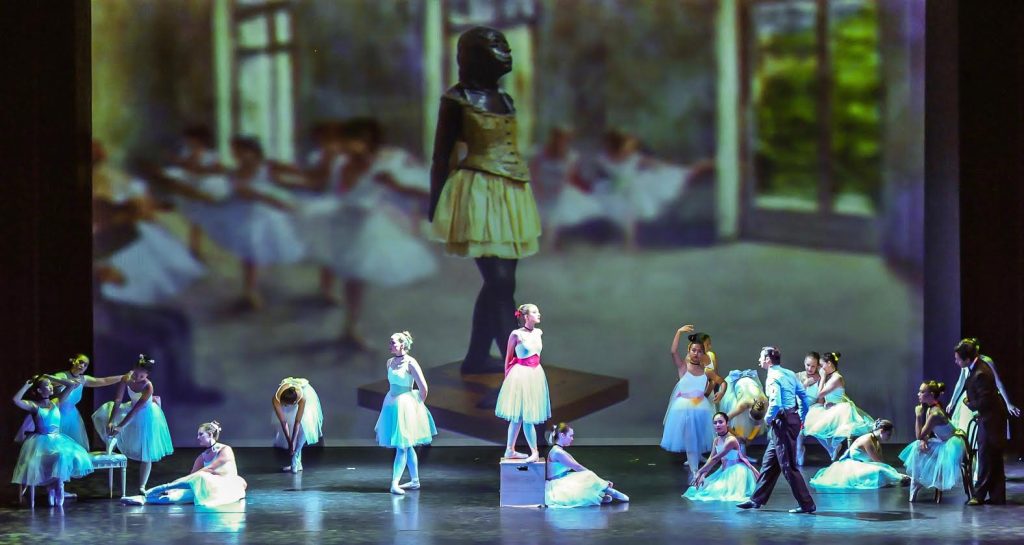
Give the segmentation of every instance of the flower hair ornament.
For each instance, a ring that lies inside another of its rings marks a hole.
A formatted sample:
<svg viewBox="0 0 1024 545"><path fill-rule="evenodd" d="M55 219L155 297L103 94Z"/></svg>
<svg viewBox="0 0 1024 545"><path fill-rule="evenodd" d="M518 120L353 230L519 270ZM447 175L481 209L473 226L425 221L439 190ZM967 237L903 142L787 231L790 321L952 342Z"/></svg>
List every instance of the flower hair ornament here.
<svg viewBox="0 0 1024 545"><path fill-rule="evenodd" d="M523 313L519 310L518 309L514 312L514 316L517 318L521 318L523 315Z"/></svg>

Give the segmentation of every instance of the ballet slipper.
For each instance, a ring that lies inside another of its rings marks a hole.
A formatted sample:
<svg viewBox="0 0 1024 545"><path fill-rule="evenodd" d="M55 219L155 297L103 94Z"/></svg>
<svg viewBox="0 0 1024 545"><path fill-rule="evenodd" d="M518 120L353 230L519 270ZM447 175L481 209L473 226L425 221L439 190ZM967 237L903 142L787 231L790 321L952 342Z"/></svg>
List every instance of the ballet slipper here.
<svg viewBox="0 0 1024 545"><path fill-rule="evenodd" d="M610 496L614 499L621 502L629 502L629 497L623 493L613 488L609 488L607 491Z"/></svg>
<svg viewBox="0 0 1024 545"><path fill-rule="evenodd" d="M539 461L539 452L532 452L531 455L524 460L524 463L533 463Z"/></svg>
<svg viewBox="0 0 1024 545"><path fill-rule="evenodd" d="M392 483L390 490L391 494L400 495L405 495L405 491L400 487L399 487L397 483Z"/></svg>
<svg viewBox="0 0 1024 545"><path fill-rule="evenodd" d="M420 482L417 480L412 480L403 484L399 485L399 488L406 490L416 490L420 489Z"/></svg>
<svg viewBox="0 0 1024 545"><path fill-rule="evenodd" d="M503 458L512 459L524 459L528 458L528 455L519 452L514 450L506 450Z"/></svg>

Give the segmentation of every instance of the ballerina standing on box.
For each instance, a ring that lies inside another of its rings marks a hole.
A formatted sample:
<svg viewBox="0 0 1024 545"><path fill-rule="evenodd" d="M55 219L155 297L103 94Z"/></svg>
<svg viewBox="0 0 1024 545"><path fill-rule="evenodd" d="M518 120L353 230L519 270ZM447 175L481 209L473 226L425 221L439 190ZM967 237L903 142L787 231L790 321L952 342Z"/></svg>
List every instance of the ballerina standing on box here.
<svg viewBox="0 0 1024 545"><path fill-rule="evenodd" d="M714 403L720 402L727 390L727 384L713 371L706 368L703 361L704 345L697 334L689 335L685 362L680 356L678 351L681 335L686 332L687 326L677 329L671 347L671 355L677 369L679 379L671 394L670 399L663 422L664 426L661 448L671 452L686 452L692 483L695 479L699 466L700 454L711 449L714 435L712 421L714 406L706 397L716 384L722 386L714 399Z"/></svg>
<svg viewBox="0 0 1024 545"><path fill-rule="evenodd" d="M91 473L93 466L90 456L84 448L60 431L61 414L59 405L64 402L72 390L70 383L57 378L41 375L27 381L13 398L14 405L32 414L36 432L29 435L22 445L20 454L11 481L24 486L48 486L49 505L64 505L64 482ZM51 380L65 385L63 392L55 398ZM38 395L40 401L30 401L21 398L31 389Z"/></svg>
<svg viewBox="0 0 1024 545"><path fill-rule="evenodd" d="M498 417L509 421L505 458L524 459L530 463L539 460L535 425L543 423L551 417L551 411L548 385L544 371L540 364L540 354L542 350L542 331L535 326L540 323L541 315L537 306L532 304L522 304L514 314L522 326L512 332L508 339L505 361L505 377L498 395L495 413ZM515 446L521 429L532 453L528 456L516 451Z"/></svg>
<svg viewBox="0 0 1024 545"><path fill-rule="evenodd" d="M166 419L160 405L160 398L154 395L154 386L148 377L156 362L140 354L139 358L131 372L123 376L114 400L105 403L93 413L92 418L96 430L108 443L116 439L116 448L128 458L140 462L140 490L145 491L153 463L174 452ZM120 403L127 391L129 402Z"/></svg>
<svg viewBox="0 0 1024 545"><path fill-rule="evenodd" d="M716 437L712 449L713 453L703 467L697 472L694 484L682 496L692 501L745 501L754 492L760 473L743 454L740 441L730 431L730 417L724 412L717 412L712 419ZM721 461L721 469L713 474L712 470Z"/></svg>
<svg viewBox="0 0 1024 545"><path fill-rule="evenodd" d="M164 485L160 485L146 491L143 496L122 499L125 504L194 504L205 507L212 507L237 502L245 497L247 482L238 475L237 467L232 447L218 442L222 427L216 420L200 425L196 438L200 446L205 448L196 459L189 474Z"/></svg>
<svg viewBox="0 0 1024 545"><path fill-rule="evenodd" d="M288 472L297 473L303 470L302 461L302 450L305 445L317 443L322 435L323 413L318 395L307 379L288 377L282 380L272 400L275 415L280 428L274 439L274 446L288 450L292 462L281 470Z"/></svg>
<svg viewBox="0 0 1024 545"><path fill-rule="evenodd" d="M402 496L406 490L420 489L417 454L414 446L429 444L437 433L433 419L424 402L428 394L428 386L418 362L408 354L413 342L411 334L407 331L392 334L390 341L390 350L393 355L387 362L387 376L390 387L382 405L381 412L375 427L378 445L396 449L390 492ZM400 485L400 480L407 466L411 481Z"/></svg>
<svg viewBox="0 0 1024 545"><path fill-rule="evenodd" d="M566 449L572 444L574 437L574 430L564 422L556 425L551 429L549 440L552 444L547 458L545 492L545 504L549 507L577 507L597 505L614 501L629 502L629 497L614 488L612 482L604 480L578 462Z"/></svg>

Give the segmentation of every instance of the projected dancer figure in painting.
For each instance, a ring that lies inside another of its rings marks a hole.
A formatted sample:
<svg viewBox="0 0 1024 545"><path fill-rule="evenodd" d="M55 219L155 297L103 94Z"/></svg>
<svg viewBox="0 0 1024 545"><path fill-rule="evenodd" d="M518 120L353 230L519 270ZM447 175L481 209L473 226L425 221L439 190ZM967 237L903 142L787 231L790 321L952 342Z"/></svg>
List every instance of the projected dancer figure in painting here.
<svg viewBox="0 0 1024 545"><path fill-rule="evenodd" d="M550 419L551 409L547 379L539 360L542 349L542 331L535 326L540 323L541 315L537 306L525 303L517 309L514 315L522 326L512 332L508 339L505 363L506 373L498 396L495 414L509 422L505 458L526 458L527 462L538 461L539 455L535 425ZM514 450L521 429L524 433L532 454L527 456Z"/></svg>
<svg viewBox="0 0 1024 545"><path fill-rule="evenodd" d="M237 467L232 447L218 442L222 429L217 420L200 425L196 438L200 446L205 448L196 459L189 474L164 485L160 485L145 491L143 496L124 498L122 502L130 505L151 504L193 504L205 507L212 507L237 502L245 497L247 485L246 481L238 475Z"/></svg>
<svg viewBox="0 0 1024 545"><path fill-rule="evenodd" d="M470 343L461 368L463 373L500 373L503 365L489 357L492 343L501 351L507 331L514 330L516 271L519 259L537 253L541 228L539 216L529 180L529 171L517 148L515 110L511 97L498 89L498 80L511 71L512 57L508 42L501 32L487 27L476 27L461 34L458 44L459 83L448 90L441 99L431 170L431 197L429 210L434 236L444 243L448 254L474 258L483 282L474 306ZM464 142L468 154L456 164L452 155L457 142Z"/></svg>
<svg viewBox="0 0 1024 545"><path fill-rule="evenodd" d="M323 413L318 395L307 379L288 377L282 380L272 399L272 404L277 422L281 426L274 439L274 446L288 450L291 460L290 465L281 469L286 472L297 473L303 470L302 461L302 450L305 445L318 443L322 435Z"/></svg>
<svg viewBox="0 0 1024 545"><path fill-rule="evenodd" d="M712 417L715 411L714 406L706 397L715 384L724 384L723 380L713 371L706 369L703 362L704 346L697 334L689 334L686 359L681 358L678 351L681 336L688 329L684 326L676 331L671 347L671 354L679 379L671 394L663 422L664 428L660 447L671 452L685 452L690 472L690 484L695 481L699 467L701 453L711 451L714 436ZM724 386L720 391L720 395L724 395L727 390ZM714 399L715 404L720 401L719 397Z"/></svg>
<svg viewBox="0 0 1024 545"><path fill-rule="evenodd" d="M392 334L390 341L390 350L393 355L387 362L387 376L390 388L384 400L375 429L378 445L396 449L390 490L392 494L404 495L406 490L420 489L416 446L430 443L437 432L432 416L424 403L428 393L428 386L418 362L408 352L414 340L408 330ZM410 481L399 484L407 466L409 471Z"/></svg>

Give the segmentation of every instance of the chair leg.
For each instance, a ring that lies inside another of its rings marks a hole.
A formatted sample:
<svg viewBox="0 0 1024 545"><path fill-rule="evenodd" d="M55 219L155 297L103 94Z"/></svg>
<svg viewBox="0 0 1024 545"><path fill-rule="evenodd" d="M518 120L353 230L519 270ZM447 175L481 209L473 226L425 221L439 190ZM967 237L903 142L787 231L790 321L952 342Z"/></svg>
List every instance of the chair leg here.
<svg viewBox="0 0 1024 545"><path fill-rule="evenodd" d="M33 485L29 485L29 488L30 506L34 508L35 504L35 486Z"/></svg>
<svg viewBox="0 0 1024 545"><path fill-rule="evenodd" d="M126 497L126 480L127 466L121 468L121 493L122 491L121 497Z"/></svg>
<svg viewBox="0 0 1024 545"><path fill-rule="evenodd" d="M108 471L108 483L109 497L112 498L113 496L113 468L109 468Z"/></svg>

